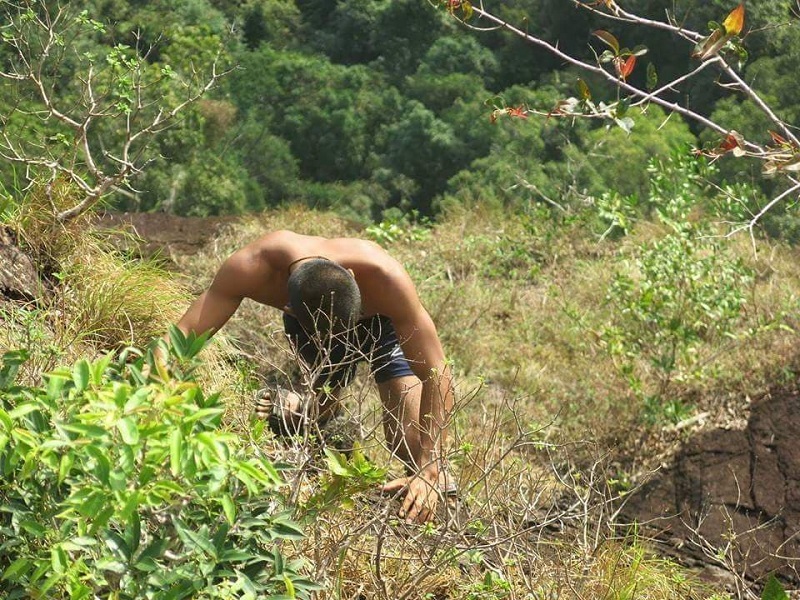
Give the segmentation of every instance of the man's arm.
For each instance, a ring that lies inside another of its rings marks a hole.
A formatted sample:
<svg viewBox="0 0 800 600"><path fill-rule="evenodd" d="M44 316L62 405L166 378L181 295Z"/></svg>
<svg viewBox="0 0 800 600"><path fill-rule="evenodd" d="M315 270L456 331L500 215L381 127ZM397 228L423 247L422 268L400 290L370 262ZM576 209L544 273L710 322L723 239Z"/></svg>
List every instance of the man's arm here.
<svg viewBox="0 0 800 600"><path fill-rule="evenodd" d="M412 281L403 268L394 273L391 284L382 288L387 291L381 312L391 319L406 358L411 368L422 383L419 417L419 448L411 448L419 472L412 477L396 480L383 487L387 491L396 491L404 486L407 490L401 514L411 521L426 521L432 519L438 502L440 479L443 470L444 446L449 416L452 409L454 393L451 370L446 361L443 349L435 326L430 316L421 304Z"/></svg>
<svg viewBox="0 0 800 600"><path fill-rule="evenodd" d="M418 305L413 312L409 313L407 321L399 320L393 322L404 353L412 370L422 383L419 418L420 436L420 446L416 460L421 474L431 481L438 481L442 461L447 428L447 423L453 404L453 387L451 370L446 360L434 323L429 315L422 306Z"/></svg>
<svg viewBox="0 0 800 600"><path fill-rule="evenodd" d="M190 306L178 322L177 327L186 335L193 333L199 335L208 332L211 336L218 331L231 317L236 311L247 294L247 284L259 275L250 272L252 263L239 251L226 260L217 272L212 283Z"/></svg>

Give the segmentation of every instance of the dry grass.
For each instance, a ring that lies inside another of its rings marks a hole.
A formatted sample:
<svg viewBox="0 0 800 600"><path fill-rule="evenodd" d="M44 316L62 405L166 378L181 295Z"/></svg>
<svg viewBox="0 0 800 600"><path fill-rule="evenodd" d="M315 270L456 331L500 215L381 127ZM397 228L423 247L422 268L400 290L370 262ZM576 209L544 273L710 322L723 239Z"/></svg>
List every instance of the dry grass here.
<svg viewBox="0 0 800 600"><path fill-rule="evenodd" d="M637 536L622 537L614 522L621 491L610 483L620 477L617 455L641 441L640 409L617 360L606 349L599 333L611 315L603 300L619 255L664 233L657 227L643 226L622 244L599 243L575 224L554 235L544 227L493 213L451 213L427 235L389 244L387 249L407 266L456 366L458 404L452 427L450 459L460 486L462 504L456 516L430 527L407 526L395 520L396 500L377 496L372 486L353 478L353 493L314 511L304 501L332 485L311 439L290 447L265 434L258 438L265 455L294 465L286 487L310 536L293 550L309 562L311 574L327 588L318 598L449 598L463 600L511 598L701 598L710 596L673 564L649 555ZM264 232L282 228L323 236L364 236L368 233L352 223L300 207L242 219L193 257L179 257L180 275L168 275L151 265L128 261L79 229L54 228L35 218L36 210L19 216L27 243L56 267L61 281L48 303L24 310L5 310L0 344L38 347L40 370L60 358L95 354L120 345L145 343L175 321L230 253ZM711 358L708 373L675 389L703 410L763 390L783 367L797 365L795 311L799 287L796 250L765 243L755 258L747 240L734 239L730 251L747 260L757 274L737 337L705 350ZM288 380L297 375L278 312L246 301L206 353L206 384L229 397L231 427L244 436L253 432L251 392L264 381ZM382 441L379 400L364 371L359 374L346 405L360 424L365 452L374 464L399 471Z"/></svg>

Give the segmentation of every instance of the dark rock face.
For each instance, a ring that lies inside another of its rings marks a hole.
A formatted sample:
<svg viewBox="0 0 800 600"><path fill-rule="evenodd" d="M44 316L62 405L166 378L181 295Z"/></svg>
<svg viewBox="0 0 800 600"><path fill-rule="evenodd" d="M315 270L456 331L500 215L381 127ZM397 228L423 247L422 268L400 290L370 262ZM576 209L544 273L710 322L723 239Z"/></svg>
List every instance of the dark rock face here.
<svg viewBox="0 0 800 600"><path fill-rule="evenodd" d="M189 255L197 253L210 241L216 238L224 227L237 221L236 217L224 216L210 218L177 216L164 213L108 213L97 217L96 225L101 229L106 229L120 249L137 252L149 258L158 257L168 262L173 260L174 256ZM129 236L121 235L121 231L127 231ZM130 239L131 234L139 240Z"/></svg>
<svg viewBox="0 0 800 600"><path fill-rule="evenodd" d="M727 557L751 578L760 579L772 572L789 581L800 582L800 442L800 394L768 395L754 404L746 430L717 430L705 432L685 443L668 469L661 472L634 494L626 508L627 517L638 521L651 532L654 527L657 538L701 559L711 561L700 547L704 539L709 548L724 549Z"/></svg>
<svg viewBox="0 0 800 600"><path fill-rule="evenodd" d="M31 301L41 296L41 285L36 266L32 258L17 247L11 235L0 227L0 296L14 300Z"/></svg>

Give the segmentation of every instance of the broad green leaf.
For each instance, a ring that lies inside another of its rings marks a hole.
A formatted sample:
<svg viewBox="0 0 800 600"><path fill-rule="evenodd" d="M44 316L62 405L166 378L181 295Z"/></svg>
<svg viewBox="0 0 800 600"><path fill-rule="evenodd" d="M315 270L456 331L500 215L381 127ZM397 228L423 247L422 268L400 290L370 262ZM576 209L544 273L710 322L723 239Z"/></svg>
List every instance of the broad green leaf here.
<svg viewBox="0 0 800 600"><path fill-rule="evenodd" d="M216 549L211 542L208 536L208 532L205 526L201 527L199 531L194 531L179 519L174 521L176 531L186 547L190 549L198 549L216 559Z"/></svg>
<svg viewBox="0 0 800 600"><path fill-rule="evenodd" d="M92 425L80 423L65 423L60 425L60 427L67 431L78 434L86 438L93 439L103 438L108 436L108 431L102 427L97 425Z"/></svg>
<svg viewBox="0 0 800 600"><path fill-rule="evenodd" d="M90 364L84 359L77 362L73 367L72 378L77 390L82 392L87 389L90 378Z"/></svg>
<svg viewBox="0 0 800 600"><path fill-rule="evenodd" d="M112 359L112 354L108 353L94 362L91 366L91 382L97 386L102 385L105 374Z"/></svg>
<svg viewBox="0 0 800 600"><path fill-rule="evenodd" d="M120 516L125 519L138 519L138 515L137 511L140 503L140 492L137 490L132 490L129 494L120 512ZM138 541L136 545L138 546Z"/></svg>
<svg viewBox="0 0 800 600"><path fill-rule="evenodd" d="M170 435L170 470L172 475L176 477L180 475L181 471L182 458L183 454L183 433L179 428L175 428Z"/></svg>
<svg viewBox="0 0 800 600"><path fill-rule="evenodd" d="M31 568L32 564L27 558L16 558L2 573L1 580L14 580L15 576L20 575L24 575Z"/></svg>
<svg viewBox="0 0 800 600"><path fill-rule="evenodd" d="M298 540L305 538L305 534L300 526L286 519L277 520L277 519L273 521L272 528L275 533L281 538Z"/></svg>
<svg viewBox="0 0 800 600"><path fill-rule="evenodd" d="M272 483L271 478L268 473L266 473L255 465L248 461L235 461L233 464L233 468L245 473L255 480L264 484L268 484Z"/></svg>
<svg viewBox="0 0 800 600"><path fill-rule="evenodd" d="M221 502L223 509L223 511L229 524L232 525L235 523L236 514L236 510L234 502L232 498L229 493L224 493L221 498Z"/></svg>
<svg viewBox="0 0 800 600"><path fill-rule="evenodd" d="M63 578L63 573L55 573L50 576L38 590L39 597L48 597L47 592Z"/></svg>
<svg viewBox="0 0 800 600"><path fill-rule="evenodd" d="M54 373L47 374L47 396L52 399L57 399L62 396L64 387L69 380L69 376L59 372Z"/></svg>
<svg viewBox="0 0 800 600"><path fill-rule="evenodd" d="M68 563L69 563L67 555L63 548L59 545L51 548L51 562L54 573L63 574L68 568Z"/></svg>
<svg viewBox="0 0 800 600"><path fill-rule="evenodd" d="M7 432L11 432L13 428L13 423L8 413L0 407L0 423Z"/></svg>
<svg viewBox="0 0 800 600"><path fill-rule="evenodd" d="M774 575L775 574L770 574L761 596L761 600L789 600L789 596L785 591Z"/></svg>
<svg viewBox="0 0 800 600"><path fill-rule="evenodd" d="M112 490L119 492L127 489L128 479L125 473L120 468L115 468L109 473L108 484Z"/></svg>
<svg viewBox="0 0 800 600"><path fill-rule="evenodd" d="M63 483L65 479L69 473L74 463L74 456L72 452L68 452L63 454L60 460L59 467L58 476L58 480L59 484Z"/></svg>
<svg viewBox="0 0 800 600"><path fill-rule="evenodd" d="M138 513L134 512L127 519L127 524L124 533L124 538L126 543L132 554L136 552L139 546L141 535L141 522L139 518ZM137 492L133 493L138 496Z"/></svg>
<svg viewBox="0 0 800 600"><path fill-rule="evenodd" d="M127 569L126 565L122 562L116 560L110 559L102 559L96 562L96 567L102 571L109 571L121 575L126 573Z"/></svg>
<svg viewBox="0 0 800 600"><path fill-rule="evenodd" d="M343 477L349 477L351 474L349 468L348 470L346 459L343 454L327 447L323 450L326 456L326 462L330 471L336 475Z"/></svg>
<svg viewBox="0 0 800 600"><path fill-rule="evenodd" d="M655 89L658 83L658 76L657 71L655 66L652 62L648 63L647 70L647 74L646 85L649 92Z"/></svg>
<svg viewBox="0 0 800 600"><path fill-rule="evenodd" d="M119 557L123 557L126 561L130 559L131 555L131 550L123 538L117 533L111 530L107 530L103 532L103 539L110 550Z"/></svg>
<svg viewBox="0 0 800 600"><path fill-rule="evenodd" d="M191 414L183 419L183 423L191 423L208 418L210 416L218 416L224 414L224 408L202 408L195 411Z"/></svg>
<svg viewBox="0 0 800 600"><path fill-rule="evenodd" d="M43 537L47 534L47 529L39 523L35 521L29 520L25 520L20 522L20 526L23 530L37 538Z"/></svg>
<svg viewBox="0 0 800 600"><path fill-rule="evenodd" d="M108 486L109 480L109 475L111 468L111 463L104 451L105 450L98 447L94 444L91 444L85 447L85 451L94 459L95 463L94 474L101 483Z"/></svg>
<svg viewBox="0 0 800 600"><path fill-rule="evenodd" d="M117 427L124 442L129 445L134 445L138 443L140 438L139 431L135 419L129 415L121 418L117 423Z"/></svg>
<svg viewBox="0 0 800 600"><path fill-rule="evenodd" d="M15 420L22 418L24 416L40 409L40 406L34 402L25 402L18 405L8 413L8 416Z"/></svg>
<svg viewBox="0 0 800 600"><path fill-rule="evenodd" d="M202 432L195 436L195 439L221 462L226 461L229 455L229 450L226 444L222 441L226 436L214 433Z"/></svg>

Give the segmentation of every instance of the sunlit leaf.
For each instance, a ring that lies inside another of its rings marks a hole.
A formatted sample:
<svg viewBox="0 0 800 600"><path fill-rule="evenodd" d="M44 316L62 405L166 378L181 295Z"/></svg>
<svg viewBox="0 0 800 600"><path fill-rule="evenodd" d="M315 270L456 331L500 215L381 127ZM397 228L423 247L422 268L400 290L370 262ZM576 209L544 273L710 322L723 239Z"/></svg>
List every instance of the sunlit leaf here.
<svg viewBox="0 0 800 600"><path fill-rule="evenodd" d="M579 78L578 77L577 83L578 89L582 100L591 100L591 93L589 88L585 81Z"/></svg>
<svg viewBox="0 0 800 600"><path fill-rule="evenodd" d="M612 34L607 31L603 30L594 30L592 34L608 45L613 51L615 55L619 54L620 47L617 38Z"/></svg>
<svg viewBox="0 0 800 600"><path fill-rule="evenodd" d="M6 568L0 576L0 579L5 580L14 580L17 575L23 574L29 570L31 563L27 558L18 558L7 568Z"/></svg>
<svg viewBox="0 0 800 600"><path fill-rule="evenodd" d="M136 445L139 441L139 430L133 417L128 416L120 419L117 423L117 427L124 442L129 445Z"/></svg>
<svg viewBox="0 0 800 600"><path fill-rule="evenodd" d="M229 524L232 525L234 524L236 516L236 509L232 498L229 493L224 493L221 498L221 502L223 509L223 511Z"/></svg>
<svg viewBox="0 0 800 600"><path fill-rule="evenodd" d="M182 432L178 427L172 431L170 438L170 470L173 476L178 476L181 472L183 445L183 436Z"/></svg>
<svg viewBox="0 0 800 600"><path fill-rule="evenodd" d="M740 3L725 19L722 24L723 28L728 35L739 35L744 27L745 10L744 3Z"/></svg>
<svg viewBox="0 0 800 600"><path fill-rule="evenodd" d="M720 28L713 31L713 33L702 40L696 46L691 56L702 61L712 57L718 53L725 45L728 42L729 38L724 29Z"/></svg>
<svg viewBox="0 0 800 600"><path fill-rule="evenodd" d="M84 391L88 385L90 377L90 366L87 360L80 360L75 365L73 371L73 381L78 391Z"/></svg>

